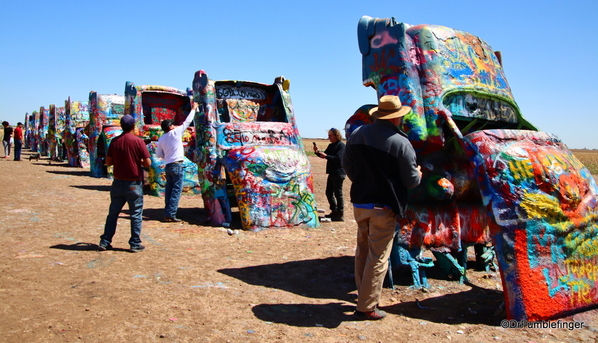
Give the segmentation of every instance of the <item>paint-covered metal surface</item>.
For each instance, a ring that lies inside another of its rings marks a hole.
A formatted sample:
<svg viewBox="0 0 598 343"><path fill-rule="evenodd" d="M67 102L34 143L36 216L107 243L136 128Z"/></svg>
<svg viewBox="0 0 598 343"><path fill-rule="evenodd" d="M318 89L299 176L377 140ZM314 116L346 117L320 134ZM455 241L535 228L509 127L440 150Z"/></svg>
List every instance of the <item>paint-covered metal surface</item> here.
<svg viewBox="0 0 598 343"><path fill-rule="evenodd" d="M90 168L90 160L88 147L89 143L89 109L88 102L71 101L69 97L65 102L65 121L64 140L66 148L66 157L70 166L75 167Z"/></svg>
<svg viewBox="0 0 598 343"><path fill-rule="evenodd" d="M406 215L397 222L397 244L412 250L431 249L437 256L445 256L465 278L464 265L459 260L468 244L485 247L492 241L498 258L509 319L532 320L550 319L593 306L597 303L596 275L592 271L598 268L596 242L597 220L597 191L595 181L587 170L555 136L539 131L523 117L514 99L500 62L500 55L481 39L466 32L435 25L412 25L396 22L394 18L380 19L363 16L358 23L358 40L363 59L363 85L374 87L378 97L397 94L403 104L414 108L406 117L402 126L416 150L423 173L422 183L410 193L411 204ZM367 107L362 107L347 121L348 132L369 121L364 113Z"/></svg>
<svg viewBox="0 0 598 343"><path fill-rule="evenodd" d="M89 94L88 110L89 112L89 123L88 146L90 162L90 174L94 177L109 177L108 168L104 167L105 156L107 149L106 138L110 138L117 134L115 131L120 131L120 119L124 114L125 99L123 95L109 94L99 94L93 90Z"/></svg>
<svg viewBox="0 0 598 343"><path fill-rule="evenodd" d="M49 156L49 142L47 137L49 126L49 109L42 106L39 111L40 117L37 130L36 136L38 145L37 149L41 156Z"/></svg>
<svg viewBox="0 0 598 343"><path fill-rule="evenodd" d="M65 107L57 107L52 104L49 109L49 121L47 138L48 140L50 156L50 159L54 161L62 161L65 159L64 148L64 141L65 117Z"/></svg>
<svg viewBox="0 0 598 343"><path fill-rule="evenodd" d="M156 156L157 141L152 141L147 146L150 154L151 164L148 174L148 178L150 189L150 195L153 195L163 197L165 194L166 180L164 160ZM183 194L200 194L201 192L199 185L197 173L197 164L185 157L182 164L183 168Z"/></svg>
<svg viewBox="0 0 598 343"><path fill-rule="evenodd" d="M464 137L470 156L474 162L484 204L491 210L492 235L497 249L509 317L535 320L550 318L578 309L588 308L598 303L598 207L598 188L591 174L556 136L542 132L522 131L488 130L473 133Z"/></svg>
<svg viewBox="0 0 598 343"><path fill-rule="evenodd" d="M33 111L29 117L28 125L26 132L26 138L28 142L28 148L33 152L38 152L38 135L39 115L39 111Z"/></svg>
<svg viewBox="0 0 598 343"><path fill-rule="evenodd" d="M125 86L125 114L129 114L136 118L137 127L135 133L146 141L150 153L151 163L148 178L150 189L150 195L164 196L166 181L164 161L155 155L156 143L163 132L160 125L163 120L173 120L174 125L181 125L191 110L191 97L190 92L184 91L171 87L156 85L136 85L132 82L127 82ZM184 176L183 181L183 194L199 194L201 190L197 174L197 165L191 160L195 158L195 128L191 125L186 131L183 137L183 144L185 152L183 163Z"/></svg>
<svg viewBox="0 0 598 343"><path fill-rule="evenodd" d="M315 227L319 226L310 165L304 150L296 124L289 92L290 82L280 77L271 85L242 81L216 81L209 79L205 71L197 71L193 83L193 99L200 105L195 120L199 174L204 202L213 225L228 225L232 219L231 207L238 206L242 224L244 229L255 231L273 227L291 227L296 226Z"/></svg>
<svg viewBox="0 0 598 343"><path fill-rule="evenodd" d="M534 128L522 116L514 100L502 68L498 59L489 45L478 37L462 31L441 26L431 25L411 25L397 22L393 19L375 19L364 15L358 23L358 41L363 60L363 85L375 87L379 98L383 95L396 95L400 97L403 104L412 107L413 111L405 117L403 127L418 152L427 152L443 149L445 141L442 126L447 115L458 116L471 121L476 119L500 123L502 128L525 126L527 128Z"/></svg>

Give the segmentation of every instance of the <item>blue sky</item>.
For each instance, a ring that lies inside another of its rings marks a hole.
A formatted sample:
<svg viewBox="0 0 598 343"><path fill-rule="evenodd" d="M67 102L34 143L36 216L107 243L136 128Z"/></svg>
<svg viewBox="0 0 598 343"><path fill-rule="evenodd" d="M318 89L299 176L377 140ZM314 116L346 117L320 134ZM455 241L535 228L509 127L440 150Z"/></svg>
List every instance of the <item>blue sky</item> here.
<svg viewBox="0 0 598 343"><path fill-rule="evenodd" d="M126 80L139 85L153 84L185 89L190 86L195 71L202 69L214 80L245 80L271 84L275 77L282 75L291 80L291 93L300 133L305 138L325 137L327 129L334 127L342 129L346 120L360 105L377 102L375 91L361 84L361 57L357 43L357 22L364 15L381 18L395 17L398 22L442 25L465 31L480 37L502 53L505 72L516 100L526 118L542 130L555 134L571 148L598 149L598 112L594 104L598 93L598 43L598 1L464 1L311 1L151 1L38 1L5 1L0 11L0 118L14 124L25 119L25 114L53 104L61 107L70 95L72 101L87 101L90 90L105 94L123 94Z"/></svg>

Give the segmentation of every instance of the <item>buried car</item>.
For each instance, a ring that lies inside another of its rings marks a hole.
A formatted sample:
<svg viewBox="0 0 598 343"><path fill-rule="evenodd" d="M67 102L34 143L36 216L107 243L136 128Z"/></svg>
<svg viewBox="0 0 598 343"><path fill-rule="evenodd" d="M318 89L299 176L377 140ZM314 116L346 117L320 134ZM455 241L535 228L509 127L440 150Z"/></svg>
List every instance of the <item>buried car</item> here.
<svg viewBox="0 0 598 343"><path fill-rule="evenodd" d="M70 96L65 102L65 121L64 140L66 153L66 157L70 166L74 167L89 168L90 164L88 148L88 135L86 132L89 122L88 102L71 101Z"/></svg>
<svg viewBox="0 0 598 343"><path fill-rule="evenodd" d="M88 110L89 112L89 132L88 145L90 161L90 172L91 176L101 178L110 176L109 168L105 164L105 159L110 140L114 137L122 132L120 125L120 119L124 114L124 96L113 94L99 94L92 90L89 94Z"/></svg>
<svg viewBox="0 0 598 343"><path fill-rule="evenodd" d="M420 254L423 249L433 250L435 256L451 260L454 268L464 278L464 252L468 245L494 246L502 279L508 319L539 320L553 318L592 307L598 302L598 287L594 270L598 269L598 203L598 188L591 174L555 135L540 131L525 119L515 101L501 65L501 55L480 38L459 30L433 25L412 25L396 22L394 18L382 19L363 16L358 23L358 41L363 60L363 83L375 89L378 98L384 95L398 95L403 104L412 107L412 112L405 117L401 127L415 147L424 176L422 183L410 193L411 204L406 216L398 221L396 241L393 248L399 252L408 250L419 263L411 264L413 268L423 267L427 261ZM359 125L368 124L367 105L347 121L347 135Z"/></svg>
<svg viewBox="0 0 598 343"><path fill-rule="evenodd" d="M243 81L216 81L209 79L204 70L196 71L193 83L193 98L199 105L195 120L199 176L205 206L212 225L229 226L232 220L232 207L238 206L241 223L244 229L255 231L273 227L292 227L296 226L315 227L319 226L310 164L297 128L289 92L290 81L279 76L272 85Z"/></svg>
<svg viewBox="0 0 598 343"><path fill-rule="evenodd" d="M163 120L172 120L175 125L181 125L191 110L191 100L190 91L184 91L171 87L156 85L143 85L137 86L132 82L127 82L125 86L125 113L133 116L136 120L137 125L136 134L145 140L148 145L151 160L151 164L148 175L148 180L150 188L149 195L164 196L166 183L165 168L165 162L156 156L157 141L163 132L160 125ZM194 127L190 126L183 136L183 144L185 155L182 163L183 167L183 194L199 194L200 190L197 175L197 165L192 161L195 149L194 132Z"/></svg>

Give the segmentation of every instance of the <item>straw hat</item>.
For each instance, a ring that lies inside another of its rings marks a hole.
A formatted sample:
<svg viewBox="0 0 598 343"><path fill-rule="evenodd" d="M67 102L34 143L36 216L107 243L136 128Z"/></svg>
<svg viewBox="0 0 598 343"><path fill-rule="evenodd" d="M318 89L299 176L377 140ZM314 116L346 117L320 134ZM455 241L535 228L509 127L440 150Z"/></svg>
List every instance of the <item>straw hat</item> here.
<svg viewBox="0 0 598 343"><path fill-rule="evenodd" d="M411 111L411 107L407 106L402 106L400 99L396 96L392 95L384 95L379 100L379 106L372 108L369 112L371 116L377 119L384 119L384 120L397 118L405 115Z"/></svg>

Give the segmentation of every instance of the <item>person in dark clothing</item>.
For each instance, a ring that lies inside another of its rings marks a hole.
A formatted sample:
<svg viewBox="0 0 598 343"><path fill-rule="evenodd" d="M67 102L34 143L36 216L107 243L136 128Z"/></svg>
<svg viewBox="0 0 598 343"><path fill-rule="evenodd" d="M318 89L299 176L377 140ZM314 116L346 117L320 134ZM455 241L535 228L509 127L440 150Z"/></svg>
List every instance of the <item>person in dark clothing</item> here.
<svg viewBox="0 0 598 343"><path fill-rule="evenodd" d="M327 147L324 152L319 151L318 147L314 144L314 152L319 157L327 160L326 167L326 172L328 175L325 193L330 206L331 214L324 216L334 221L344 221L343 181L345 180L346 174L341 165L341 161L345 150L345 143L342 142L342 136L339 130L335 128L331 128L328 132L328 137L331 143Z"/></svg>
<svg viewBox="0 0 598 343"><path fill-rule="evenodd" d="M13 129L14 128L10 127L9 122L5 121L2 124L4 128L3 144L4 148L4 158L9 158L10 156L11 149L13 142Z"/></svg>
<svg viewBox="0 0 598 343"><path fill-rule="evenodd" d="M342 161L342 165L347 175L352 182L350 195L358 228L355 258L355 276L358 293L358 300L354 316L361 320L375 320L384 318L387 314L378 308L384 279L388 268L388 261L391 251L397 216L403 216L408 203L408 189L414 188L420 183L422 175L421 170L416 161L416 154L406 134L399 129L403 117L411 111L410 107L402 105L399 97L386 95L379 98L379 106L372 109L369 114L376 120L371 124L361 126L352 133L348 141Z"/></svg>

